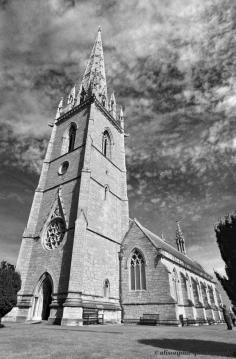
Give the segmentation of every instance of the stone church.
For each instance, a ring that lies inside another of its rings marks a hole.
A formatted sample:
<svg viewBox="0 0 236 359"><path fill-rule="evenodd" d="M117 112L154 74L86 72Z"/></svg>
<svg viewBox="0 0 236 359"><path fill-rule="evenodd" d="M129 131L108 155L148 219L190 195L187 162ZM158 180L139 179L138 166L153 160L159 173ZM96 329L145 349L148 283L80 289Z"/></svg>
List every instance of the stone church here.
<svg viewBox="0 0 236 359"><path fill-rule="evenodd" d="M186 254L184 238L179 225L177 223L176 240L177 248L175 248L140 224L136 219L130 220L127 192L124 117L122 109L118 111L114 92L108 98L101 34L99 29L81 84L73 87L66 101L60 101L54 123L50 124L52 130L38 185L35 192L27 225L23 235L17 266L22 278L22 287L18 295L17 305L9 314L5 320L25 321L30 320L46 320L50 323L68 325L82 325L88 313L103 317L104 323L137 322L145 314L158 314L160 323L178 325L180 316L184 318L221 321L221 300L213 279L200 265Z"/></svg>

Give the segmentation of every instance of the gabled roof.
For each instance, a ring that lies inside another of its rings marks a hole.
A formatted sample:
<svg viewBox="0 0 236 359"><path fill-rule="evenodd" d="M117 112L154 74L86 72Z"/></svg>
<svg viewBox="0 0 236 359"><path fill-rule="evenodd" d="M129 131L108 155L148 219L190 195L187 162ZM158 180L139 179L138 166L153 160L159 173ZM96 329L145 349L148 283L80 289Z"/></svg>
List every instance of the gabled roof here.
<svg viewBox="0 0 236 359"><path fill-rule="evenodd" d="M213 277L207 273L205 269L197 262L192 259L186 255L180 252L171 245L169 244L158 236L143 226L136 220L138 219L133 220L140 229L144 234L157 249L161 249L170 254L181 261L186 265L199 274L199 275L204 276L213 281Z"/></svg>

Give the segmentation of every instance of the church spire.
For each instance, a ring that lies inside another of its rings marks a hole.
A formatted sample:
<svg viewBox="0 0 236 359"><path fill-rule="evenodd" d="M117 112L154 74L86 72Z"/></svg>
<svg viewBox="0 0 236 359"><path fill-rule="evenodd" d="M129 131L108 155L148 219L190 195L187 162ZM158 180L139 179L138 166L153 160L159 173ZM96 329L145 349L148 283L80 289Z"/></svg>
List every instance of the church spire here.
<svg viewBox="0 0 236 359"><path fill-rule="evenodd" d="M185 243L185 242L182 230L181 229L179 221L175 221L177 222L176 235L176 242L178 251L180 251L182 253L186 254Z"/></svg>
<svg viewBox="0 0 236 359"><path fill-rule="evenodd" d="M104 60L103 49L101 35L101 29L99 26L97 37L95 42L88 62L86 68L83 78L82 83L83 90L88 94L90 91L90 94L94 94L97 98L103 105L107 107L107 89Z"/></svg>

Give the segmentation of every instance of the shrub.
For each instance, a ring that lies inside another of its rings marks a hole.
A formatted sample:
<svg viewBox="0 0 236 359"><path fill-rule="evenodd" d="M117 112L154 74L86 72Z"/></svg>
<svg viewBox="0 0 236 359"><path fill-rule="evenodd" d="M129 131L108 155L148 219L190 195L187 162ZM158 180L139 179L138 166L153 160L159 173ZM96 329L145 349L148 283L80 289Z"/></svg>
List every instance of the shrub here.
<svg viewBox="0 0 236 359"><path fill-rule="evenodd" d="M21 286L21 281L20 274L15 270L15 266L3 260L0 264L0 325L1 323L1 318L4 316L16 305L17 301L17 292L20 290Z"/></svg>

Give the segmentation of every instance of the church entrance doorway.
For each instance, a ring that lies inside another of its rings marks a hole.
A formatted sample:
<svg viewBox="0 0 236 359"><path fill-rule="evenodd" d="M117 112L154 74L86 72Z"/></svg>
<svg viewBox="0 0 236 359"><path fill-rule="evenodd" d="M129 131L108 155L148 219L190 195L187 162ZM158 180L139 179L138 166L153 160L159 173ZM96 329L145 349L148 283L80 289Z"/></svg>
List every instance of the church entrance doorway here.
<svg viewBox="0 0 236 359"><path fill-rule="evenodd" d="M35 291L32 312L32 320L48 320L50 313L50 305L52 300L53 284L51 276L47 273L45 273L40 279Z"/></svg>

